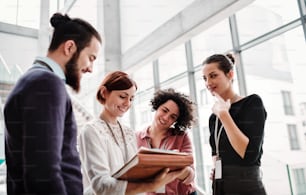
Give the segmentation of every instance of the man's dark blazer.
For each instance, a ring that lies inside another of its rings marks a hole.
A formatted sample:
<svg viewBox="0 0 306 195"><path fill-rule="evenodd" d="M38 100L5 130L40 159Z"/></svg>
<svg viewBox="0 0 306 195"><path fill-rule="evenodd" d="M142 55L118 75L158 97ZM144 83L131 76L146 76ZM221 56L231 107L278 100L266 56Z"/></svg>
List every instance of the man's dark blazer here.
<svg viewBox="0 0 306 195"><path fill-rule="evenodd" d="M71 100L66 90L65 82L49 69L44 67L35 66L30 69L21 77L8 97L4 110L5 123L6 127L5 134L5 153L7 168L7 194L26 194L81 195L83 192L79 155L76 146L77 128L73 112Z"/></svg>

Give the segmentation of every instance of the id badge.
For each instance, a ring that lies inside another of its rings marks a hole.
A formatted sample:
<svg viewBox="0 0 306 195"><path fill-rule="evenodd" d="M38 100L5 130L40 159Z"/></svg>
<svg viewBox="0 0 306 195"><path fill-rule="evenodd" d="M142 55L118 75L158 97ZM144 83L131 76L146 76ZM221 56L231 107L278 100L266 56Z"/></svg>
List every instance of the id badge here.
<svg viewBox="0 0 306 195"><path fill-rule="evenodd" d="M222 179L222 163L221 158L217 158L215 168L215 179Z"/></svg>

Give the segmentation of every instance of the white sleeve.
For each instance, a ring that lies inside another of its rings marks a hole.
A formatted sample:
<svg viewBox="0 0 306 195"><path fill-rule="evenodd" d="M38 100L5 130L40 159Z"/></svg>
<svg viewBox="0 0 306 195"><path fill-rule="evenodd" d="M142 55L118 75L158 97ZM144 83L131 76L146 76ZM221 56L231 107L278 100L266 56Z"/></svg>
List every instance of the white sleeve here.
<svg viewBox="0 0 306 195"><path fill-rule="evenodd" d="M127 185L127 181L118 180L112 177L113 170L114 168L114 164L124 160L119 159L118 152L112 150L117 146L111 146L107 139L107 135L102 135L99 131L95 129L93 125L86 125L83 130L80 134L79 139L79 145L80 153L84 176L88 178L91 187L94 192L98 195L106 195L113 194L124 195L126 190Z"/></svg>

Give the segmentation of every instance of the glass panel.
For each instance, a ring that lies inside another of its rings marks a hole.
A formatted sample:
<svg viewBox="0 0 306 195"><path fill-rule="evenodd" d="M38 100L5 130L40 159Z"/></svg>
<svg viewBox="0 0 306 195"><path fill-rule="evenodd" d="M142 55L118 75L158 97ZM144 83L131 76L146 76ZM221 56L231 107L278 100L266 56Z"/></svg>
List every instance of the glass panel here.
<svg viewBox="0 0 306 195"><path fill-rule="evenodd" d="M187 74L184 73L184 75L174 78L166 82L162 83L161 84L161 89L173 88L174 89L178 91L187 95L189 95L190 94L189 89L189 85L188 81ZM171 70L172 71L173 67Z"/></svg>
<svg viewBox="0 0 306 195"><path fill-rule="evenodd" d="M208 178L211 171L211 167L213 167L212 162L211 149L209 143L209 138L210 134L208 125L209 117L212 114L211 109L214 102L213 96L211 94L206 88L202 75L202 67L197 71L195 73L196 90L197 94L197 106L198 118L200 133L199 131L201 142L202 154L204 161L205 174L207 178ZM205 187L207 194L211 194L211 180L206 179L208 180L205 183ZM203 56L205 58L209 56Z"/></svg>
<svg viewBox="0 0 306 195"><path fill-rule="evenodd" d="M40 10L40 0L29 0L25 1L19 0L11 1L13 0L0 0L0 22L2 22L33 28L39 28Z"/></svg>
<svg viewBox="0 0 306 195"><path fill-rule="evenodd" d="M0 53L0 83L10 84L14 84L17 80L23 73L22 69L17 65L9 66L6 62L2 55Z"/></svg>
<svg viewBox="0 0 306 195"><path fill-rule="evenodd" d="M16 20L17 14L17 1L7 0L0 0L0 21L3 22L12 24L16 24L17 22L17 18Z"/></svg>
<svg viewBox="0 0 306 195"><path fill-rule="evenodd" d="M292 97L292 104L295 110L299 110L298 106L306 100L306 88L303 86L306 81L305 75L306 69L305 63L306 59L306 47L302 28L296 28L261 44L242 52L242 58L245 69L245 75L248 94L256 93L261 96L268 114L265 129L264 151L262 165L264 176L268 194L290 194L290 188L288 185L288 178L286 175L286 165L294 164L294 162L306 162L306 157L305 153L295 155L290 149L289 138L287 128L287 124L293 124L297 126L297 137L303 137L304 132L301 125L298 122L302 116L300 112L294 117L285 115L283 111L283 102L281 92L286 91L290 92ZM272 174L271 170L283 174L276 177ZM290 160L287 159L290 155Z"/></svg>
<svg viewBox="0 0 306 195"><path fill-rule="evenodd" d="M25 1L21 0L18 0L18 6L19 4L18 13L17 24L23 26L39 29L40 17L40 0L29 0Z"/></svg>
<svg viewBox="0 0 306 195"><path fill-rule="evenodd" d="M283 91L281 92L282 94L283 101L284 111L286 115L294 115L293 107L292 106L292 102L291 93L288 91Z"/></svg>
<svg viewBox="0 0 306 195"><path fill-rule="evenodd" d="M154 83L153 74L153 67L152 63L148 63L150 64L142 65L131 73L129 73L131 76L136 82L138 87L138 91L142 91L147 89L151 87L153 87L153 81Z"/></svg>
<svg viewBox="0 0 306 195"><path fill-rule="evenodd" d="M50 3L50 10L49 15L51 16L55 13L62 9L64 6L66 0L58 0L54 1L56 0L52 0L48 3Z"/></svg>
<svg viewBox="0 0 306 195"><path fill-rule="evenodd" d="M238 26L240 37L240 43L243 43L265 33L266 33L299 17L299 12L297 4L297 1L279 0L268 0L270 1L262 0L256 0L250 5L240 11L236 12Z"/></svg>
<svg viewBox="0 0 306 195"><path fill-rule="evenodd" d="M193 59L194 65L198 65L202 63L204 61L206 57L215 53L223 53L228 50L232 49L231 38L231 36L228 19L226 19L220 22L221 23L216 24L207 30L196 36L192 38L192 47Z"/></svg>
<svg viewBox="0 0 306 195"><path fill-rule="evenodd" d="M135 111L134 113L135 115L135 130L141 130L145 128L146 126L150 125L153 119L153 114L155 113L151 111L150 101L153 97L154 89L152 88L146 91L142 91L138 93L137 94L134 100L133 106Z"/></svg>
<svg viewBox="0 0 306 195"><path fill-rule="evenodd" d="M72 7L68 14L69 14L70 17L74 18L76 17L81 18L85 20L94 26L96 26L97 22L97 1L79 0L77 0ZM103 11L102 9L101 11Z"/></svg>
<svg viewBox="0 0 306 195"><path fill-rule="evenodd" d="M304 169L305 170L304 168L296 168L298 169L293 169L293 174L295 182L296 190L297 195L305 195L306 193L306 181Z"/></svg>
<svg viewBox="0 0 306 195"><path fill-rule="evenodd" d="M157 0L151 1L145 0L120 0L120 9L121 25L122 47L122 51L123 53L142 39L152 32L158 27L168 20L174 16L184 8L195 0Z"/></svg>
<svg viewBox="0 0 306 195"><path fill-rule="evenodd" d="M289 124L287 125L289 138L290 146L291 150L298 150L300 149L299 142L297 134L297 129L296 125L292 124Z"/></svg>
<svg viewBox="0 0 306 195"><path fill-rule="evenodd" d="M180 45L167 53L163 55L158 59L159 65L160 82L162 82L174 76L186 71L187 70L187 66L186 59L185 49L184 45Z"/></svg>

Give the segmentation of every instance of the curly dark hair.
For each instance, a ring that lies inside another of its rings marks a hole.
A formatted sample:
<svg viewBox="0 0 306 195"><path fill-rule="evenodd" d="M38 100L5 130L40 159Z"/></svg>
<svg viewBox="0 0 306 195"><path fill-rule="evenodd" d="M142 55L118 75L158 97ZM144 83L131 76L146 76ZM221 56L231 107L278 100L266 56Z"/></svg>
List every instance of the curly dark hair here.
<svg viewBox="0 0 306 195"><path fill-rule="evenodd" d="M178 106L179 110L179 115L175 124L174 123L174 128L172 128L172 133L175 135L182 134L186 129L191 127L194 121L194 110L195 110L194 106L194 102L190 100L189 96L179 92L177 92L172 88L167 88L169 89L162 90L158 90L158 91L154 93L154 97L152 98L150 102L152 106L152 111L156 111L160 106L169 100L171 100L175 102Z"/></svg>

